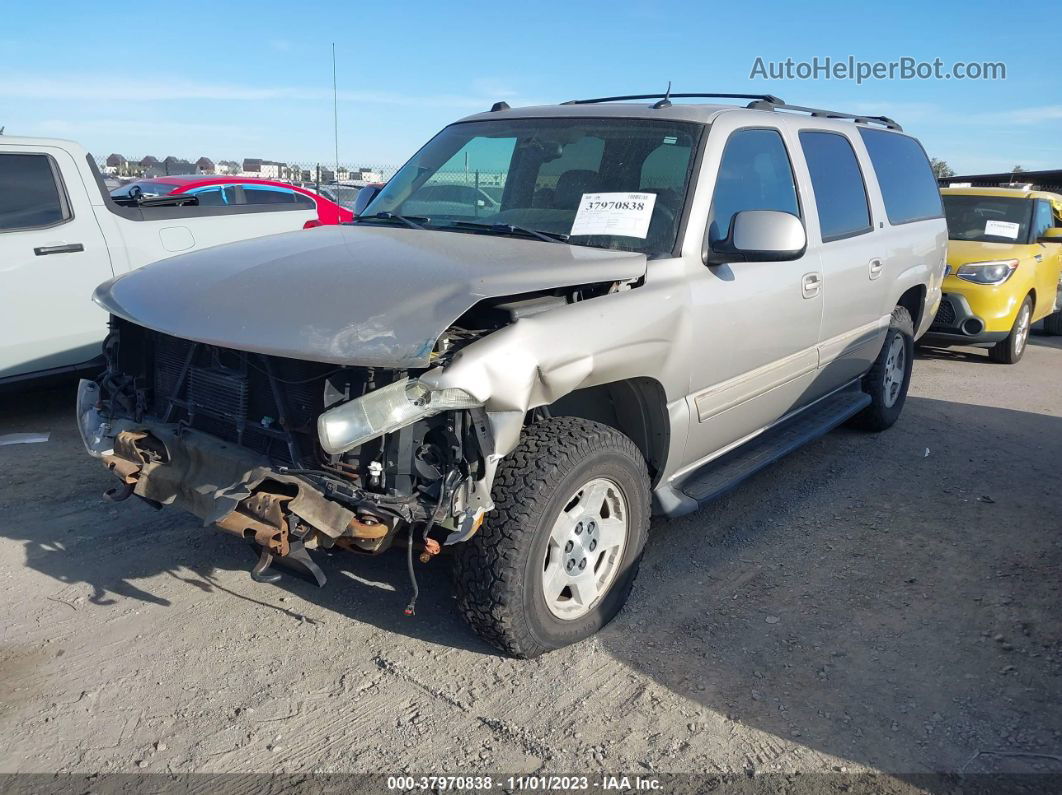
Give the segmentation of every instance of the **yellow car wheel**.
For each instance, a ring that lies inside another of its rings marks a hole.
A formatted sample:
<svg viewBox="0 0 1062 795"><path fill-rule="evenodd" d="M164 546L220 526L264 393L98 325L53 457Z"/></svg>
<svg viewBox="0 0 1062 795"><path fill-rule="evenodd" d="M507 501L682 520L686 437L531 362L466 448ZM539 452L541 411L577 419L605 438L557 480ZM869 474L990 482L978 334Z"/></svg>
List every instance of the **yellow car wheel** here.
<svg viewBox="0 0 1062 795"><path fill-rule="evenodd" d="M1031 296L1027 296L1020 307L1009 335L989 349L989 356L992 361L1007 364L1016 364L1024 354L1030 331L1033 305Z"/></svg>

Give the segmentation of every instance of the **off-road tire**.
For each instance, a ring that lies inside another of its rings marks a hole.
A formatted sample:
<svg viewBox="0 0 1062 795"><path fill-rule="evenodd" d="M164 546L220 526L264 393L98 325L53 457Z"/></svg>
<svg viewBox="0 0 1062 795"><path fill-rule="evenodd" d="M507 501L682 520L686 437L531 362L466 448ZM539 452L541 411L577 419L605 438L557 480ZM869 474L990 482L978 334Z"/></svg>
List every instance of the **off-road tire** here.
<svg viewBox="0 0 1062 795"><path fill-rule="evenodd" d="M1044 318L1043 327L1045 333L1054 336L1062 336L1062 310L1059 310Z"/></svg>
<svg viewBox="0 0 1062 795"><path fill-rule="evenodd" d="M458 608L466 620L483 639L511 656L527 659L587 638L613 619L627 600L637 572L648 531L650 511L650 485L644 458L631 440L613 428L581 418L559 417L537 422L526 429L519 445L500 463L491 494L496 505L477 534L455 550L454 573ZM572 493L589 479L608 478L622 490L628 509L628 535L617 574L599 602L585 616L570 620L559 619L549 611L542 590L541 568L553 523Z"/></svg>
<svg viewBox="0 0 1062 795"><path fill-rule="evenodd" d="M891 427L899 417L906 399L914 363L914 324L909 312L904 306L898 306L893 309L889 328L880 352L871 368L863 377L862 388L871 398L871 404L854 416L849 422L851 426L867 431L878 432ZM905 359L906 367L899 395L893 405L888 407L885 395L885 380L886 362L889 350L898 335L904 340Z"/></svg>
<svg viewBox="0 0 1062 795"><path fill-rule="evenodd" d="M1031 314L1033 302L1031 294L1025 298L1017 313L1013 326L1007 337L997 343L988 350L990 360L997 363L1006 364L1016 364L1021 360L1028 345L1028 333L1019 346L1019 338L1018 329L1025 307L1028 306Z"/></svg>

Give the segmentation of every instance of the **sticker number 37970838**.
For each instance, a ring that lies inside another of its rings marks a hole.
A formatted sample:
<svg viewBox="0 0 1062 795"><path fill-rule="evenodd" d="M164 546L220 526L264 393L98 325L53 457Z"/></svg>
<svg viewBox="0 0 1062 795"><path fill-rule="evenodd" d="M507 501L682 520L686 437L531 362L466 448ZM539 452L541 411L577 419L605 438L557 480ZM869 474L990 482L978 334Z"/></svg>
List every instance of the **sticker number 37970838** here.
<svg viewBox="0 0 1062 795"><path fill-rule="evenodd" d="M582 195L570 235L607 235L632 237L644 239L647 235L657 195L653 193L614 192L616 193L586 193Z"/></svg>

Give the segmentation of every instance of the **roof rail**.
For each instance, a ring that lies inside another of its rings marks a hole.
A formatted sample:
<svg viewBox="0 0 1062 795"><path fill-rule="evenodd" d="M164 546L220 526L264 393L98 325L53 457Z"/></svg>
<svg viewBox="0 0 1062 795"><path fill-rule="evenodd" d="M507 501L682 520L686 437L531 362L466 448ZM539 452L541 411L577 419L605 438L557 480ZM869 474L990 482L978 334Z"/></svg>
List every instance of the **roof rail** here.
<svg viewBox="0 0 1062 795"><path fill-rule="evenodd" d="M746 107L750 109L767 110L782 110L809 113L812 117L843 119L850 119L856 123L871 124L879 124L889 129L903 131L902 126L891 118L884 116L872 116L851 114L829 110L786 104L780 100L776 101L761 99L749 103Z"/></svg>
<svg viewBox="0 0 1062 795"><path fill-rule="evenodd" d="M767 94L708 93L659 93L657 94L629 95L585 99L571 100L561 103L563 105L571 105L592 104L631 100L665 99L674 98L715 98L756 100L778 105L784 105L784 101L777 97Z"/></svg>

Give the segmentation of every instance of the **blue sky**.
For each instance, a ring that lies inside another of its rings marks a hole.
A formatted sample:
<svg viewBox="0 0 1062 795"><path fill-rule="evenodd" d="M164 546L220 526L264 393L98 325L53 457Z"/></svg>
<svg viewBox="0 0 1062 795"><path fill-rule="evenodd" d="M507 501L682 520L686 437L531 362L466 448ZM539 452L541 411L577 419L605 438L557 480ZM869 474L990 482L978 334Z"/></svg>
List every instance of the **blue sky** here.
<svg viewBox="0 0 1062 795"><path fill-rule="evenodd" d="M511 105L561 101L576 97L663 90L670 79L676 91L770 92L793 103L893 116L960 173L1006 169L1019 162L1026 168L1062 168L1062 90L1043 30L1057 24L1045 2L889 2L868 7L854 2L557 2L369 3L183 2L177 4L54 2L44 4L7 1L0 36L0 121L8 134L68 137L82 142L96 154L200 156L330 162L333 157L330 42L336 41L339 85L339 159L355 165L400 164L442 125L505 98ZM941 58L947 68L955 61L1004 61L1006 80L769 81L748 79L755 59L799 61L850 56L866 61Z"/></svg>

